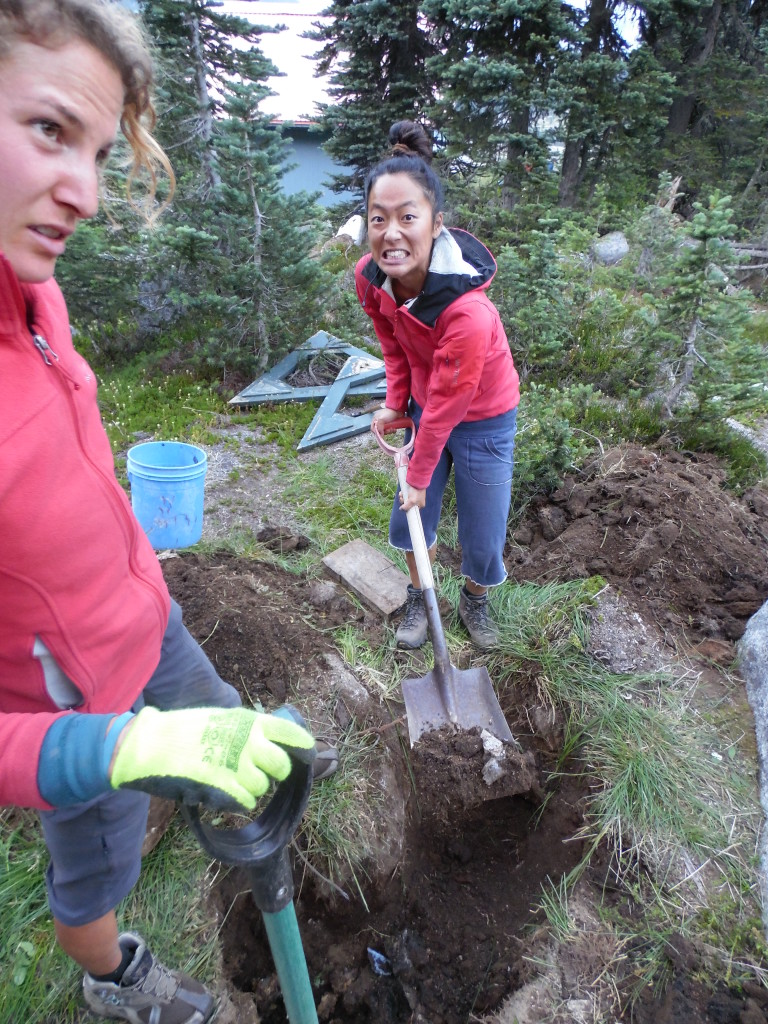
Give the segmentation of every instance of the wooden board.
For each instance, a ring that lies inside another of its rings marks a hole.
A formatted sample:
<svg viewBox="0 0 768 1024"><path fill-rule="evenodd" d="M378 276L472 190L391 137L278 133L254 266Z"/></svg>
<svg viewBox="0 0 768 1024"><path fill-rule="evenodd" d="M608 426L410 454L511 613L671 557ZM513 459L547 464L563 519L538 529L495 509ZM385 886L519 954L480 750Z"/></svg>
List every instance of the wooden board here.
<svg viewBox="0 0 768 1024"><path fill-rule="evenodd" d="M355 593L362 602L388 620L405 605L409 577L381 552L361 540L356 539L331 552L323 559L323 563L332 575Z"/></svg>

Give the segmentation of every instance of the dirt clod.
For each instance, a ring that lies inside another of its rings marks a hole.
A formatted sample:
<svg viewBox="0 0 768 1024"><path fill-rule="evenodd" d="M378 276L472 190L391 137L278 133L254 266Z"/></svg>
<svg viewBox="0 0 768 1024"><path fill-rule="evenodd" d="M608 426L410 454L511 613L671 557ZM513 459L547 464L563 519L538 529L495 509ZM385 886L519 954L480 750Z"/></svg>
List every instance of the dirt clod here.
<svg viewBox="0 0 768 1024"><path fill-rule="evenodd" d="M500 743L477 729L455 731L447 727L421 735L412 752L412 765L422 813L438 817L447 822L455 816L457 808L473 808L486 802L522 795L534 798L541 794L540 772L532 751L524 752L512 745Z"/></svg>

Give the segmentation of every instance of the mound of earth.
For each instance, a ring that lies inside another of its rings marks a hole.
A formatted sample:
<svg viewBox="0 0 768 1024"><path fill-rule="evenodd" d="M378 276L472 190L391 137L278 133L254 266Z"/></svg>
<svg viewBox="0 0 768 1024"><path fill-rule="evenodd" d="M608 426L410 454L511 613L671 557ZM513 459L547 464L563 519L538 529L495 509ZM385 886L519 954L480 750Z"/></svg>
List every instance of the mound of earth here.
<svg viewBox="0 0 768 1024"><path fill-rule="evenodd" d="M565 482L550 498L540 501L511 539L507 562L514 579L538 582L602 576L667 632L698 642L705 638L733 641L742 636L747 620L768 597L766 550L768 543L768 492L757 488L738 501L724 489L725 471L713 456L692 456L631 446L611 450Z"/></svg>
<svg viewBox="0 0 768 1024"><path fill-rule="evenodd" d="M393 709L371 696L340 660L331 640L331 629L354 620L371 646L392 644L392 628L351 600L339 584L222 551L207 556L188 553L162 561L170 590L182 606L187 625L225 677L240 689L245 699L272 708L295 697L305 711L315 732L339 738L353 715L378 740L368 779L375 801L378 850L360 892L351 887L346 899L307 871L298 848L295 875L301 879L295 905L321 1022L333 1024L464 1024L469 1020L510 1021L515 1017L488 1017L530 980L546 934L531 911L548 878L556 884L578 861L583 848L577 836L585 779L564 774L554 789L547 783L561 748L562 721L537 703L535 680L520 676L500 689L500 702L518 743L498 765L493 746L476 730L455 735L430 734L410 752L401 706ZM722 489L723 474L716 461L630 447L609 453L536 508L511 539L506 563L514 580L540 582L601 574L610 584L613 597L626 595L646 636L649 652L657 640L654 623L670 652L683 648L711 672L713 661L729 665L746 620L768 596L765 549L768 532L768 497L758 490L739 502ZM221 930L226 982L237 995L237 1013L222 1024L283 1024L286 1018L260 916L248 897L248 883L236 868L219 881L215 896L225 926ZM697 978L697 951L680 947L670 953L672 982L661 999L652 993L634 1008L633 1022L753 1024L768 1020L759 990L748 997L707 989ZM558 965L551 980L563 1007L573 1004L561 1021L581 1020L585 1010L568 997L594 971L597 977L604 951L592 948ZM306 547L306 539L277 517L262 533L262 542L285 553ZM610 617L608 662L638 641L629 619ZM456 565L457 553L440 549L441 561ZM520 1020L544 1020L528 1007Z"/></svg>

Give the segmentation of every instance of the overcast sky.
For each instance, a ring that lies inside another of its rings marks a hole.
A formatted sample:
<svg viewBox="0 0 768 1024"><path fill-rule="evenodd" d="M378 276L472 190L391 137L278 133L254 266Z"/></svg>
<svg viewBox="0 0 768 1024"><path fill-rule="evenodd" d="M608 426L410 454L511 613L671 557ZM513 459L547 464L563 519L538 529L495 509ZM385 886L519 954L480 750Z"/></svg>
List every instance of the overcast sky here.
<svg viewBox="0 0 768 1024"><path fill-rule="evenodd" d="M312 22L318 20L320 12L328 5L326 0L224 0L225 11L247 18L257 24L267 26L286 25L285 31L277 34L264 34L261 38L261 49L286 76L271 79L267 84L280 95L266 99L261 105L263 112L288 120L293 120L316 114L314 103L326 99L322 80L314 77L315 63L310 58L322 45L302 38L301 34L312 27Z"/></svg>

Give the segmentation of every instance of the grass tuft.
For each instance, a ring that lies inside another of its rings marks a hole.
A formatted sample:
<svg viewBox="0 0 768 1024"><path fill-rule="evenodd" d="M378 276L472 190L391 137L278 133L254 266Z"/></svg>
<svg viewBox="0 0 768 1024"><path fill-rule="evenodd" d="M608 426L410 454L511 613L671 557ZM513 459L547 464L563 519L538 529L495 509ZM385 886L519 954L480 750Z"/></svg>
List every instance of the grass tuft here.
<svg viewBox="0 0 768 1024"><path fill-rule="evenodd" d="M370 862L374 853L375 821L382 794L373 783L370 765L376 742L375 736L361 732L352 724L338 742L344 753L333 775L312 787L308 807L296 840L306 865L337 894L343 892L349 898L345 888L351 884L364 905L365 901L363 880L366 862Z"/></svg>

